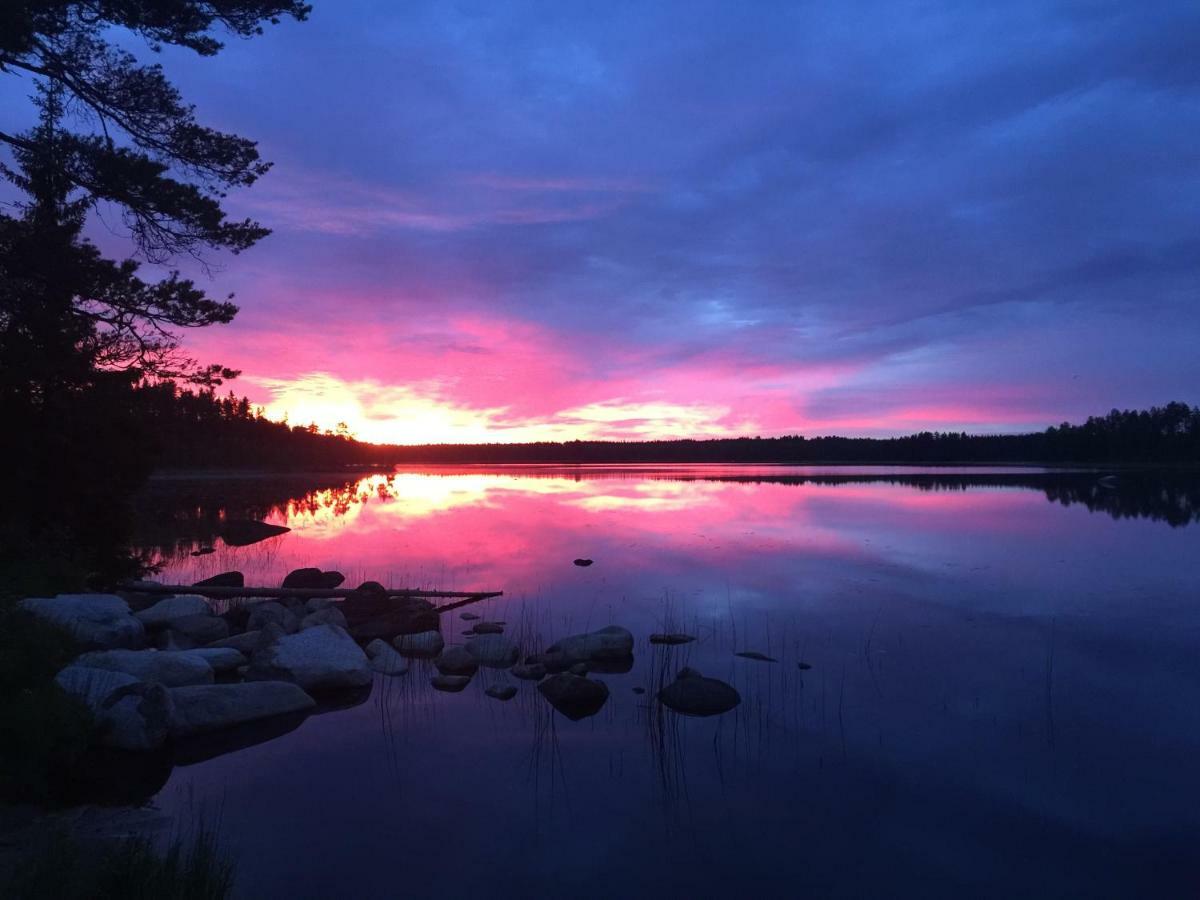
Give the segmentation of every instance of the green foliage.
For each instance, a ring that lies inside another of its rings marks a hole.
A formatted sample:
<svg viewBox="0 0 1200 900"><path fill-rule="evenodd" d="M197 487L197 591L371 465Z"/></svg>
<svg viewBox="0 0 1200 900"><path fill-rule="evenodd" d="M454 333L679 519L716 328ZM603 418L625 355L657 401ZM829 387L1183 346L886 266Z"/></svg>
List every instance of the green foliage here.
<svg viewBox="0 0 1200 900"><path fill-rule="evenodd" d="M55 833L18 868L4 895L19 900L52 897L62 900L220 900L231 895L234 869L232 862L221 853L214 832L203 828L189 841L177 839L161 852L146 839L135 839L88 848L64 833Z"/></svg>

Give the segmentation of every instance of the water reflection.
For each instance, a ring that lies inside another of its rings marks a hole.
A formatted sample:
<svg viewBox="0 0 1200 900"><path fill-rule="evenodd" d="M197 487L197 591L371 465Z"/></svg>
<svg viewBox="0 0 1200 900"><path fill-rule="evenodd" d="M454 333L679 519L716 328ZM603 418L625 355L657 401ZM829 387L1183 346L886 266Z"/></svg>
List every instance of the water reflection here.
<svg viewBox="0 0 1200 900"><path fill-rule="evenodd" d="M1038 896L1178 895L1198 882L1191 842L1200 825L1191 797L1199 790L1200 584L1196 486L1183 476L1048 472L886 472L652 467L614 470L444 470L373 475L294 488L234 485L222 501L192 494L185 539L156 543L171 580L186 581L235 567L253 584L277 583L289 569L311 564L394 585L505 589L505 596L470 607L530 654L568 635L618 623L637 638L628 671L599 674L611 693L596 715L573 722L507 671L482 669L462 694L432 691L433 664L415 659L407 675L377 679L371 693L260 741L246 734L232 753L200 748L180 757L155 802L172 811L194 796L223 798L222 828L241 859L239 890L246 896L390 895L400 870L412 890L462 896L550 890L580 897L621 895L1006 896L1035 884ZM734 686L742 702L723 716L677 717L654 699L685 665ZM223 516L261 517L294 530L264 543L193 558L187 552ZM442 615L442 632L452 644L470 624L457 611ZM654 632L686 632L697 640L673 647L648 642ZM499 683L518 687L509 703L484 694ZM738 657L749 650L777 661Z"/></svg>

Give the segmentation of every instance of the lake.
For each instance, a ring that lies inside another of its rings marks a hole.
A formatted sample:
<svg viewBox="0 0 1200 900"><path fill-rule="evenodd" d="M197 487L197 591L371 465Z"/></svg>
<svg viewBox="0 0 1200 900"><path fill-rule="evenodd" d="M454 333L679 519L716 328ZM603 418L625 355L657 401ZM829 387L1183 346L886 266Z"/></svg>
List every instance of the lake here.
<svg viewBox="0 0 1200 900"><path fill-rule="evenodd" d="M459 695L433 691L427 662L307 717L243 739L241 748L213 744L182 752L147 790L149 801L179 822L208 816L237 860L238 892L245 897L768 896L1194 896L1200 883L1200 492L1193 477L1006 469L627 466L422 469L388 474L159 479L143 499L139 542L169 583L189 583L227 569L242 570L249 584L276 584L294 567L317 566L393 586L505 592L472 608L532 651L566 635L617 623L637 637L632 670L598 676L612 692L599 714L574 722L555 711L531 684L487 668ZM741 705L711 718L682 718L656 702L655 691L685 665L734 685ZM222 516L249 516L288 526L292 532L245 548L212 539ZM657 631L687 631L696 642L669 648L647 642ZM517 684L518 696L505 704L483 693L497 681ZM440 617L451 644L468 625L456 610ZM737 657L756 650L775 662Z"/></svg>

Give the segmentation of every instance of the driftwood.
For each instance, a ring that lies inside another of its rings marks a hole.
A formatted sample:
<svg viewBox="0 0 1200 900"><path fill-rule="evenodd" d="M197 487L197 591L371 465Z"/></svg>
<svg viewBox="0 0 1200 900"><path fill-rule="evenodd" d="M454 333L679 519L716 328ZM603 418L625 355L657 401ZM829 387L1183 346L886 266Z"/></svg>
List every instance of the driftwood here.
<svg viewBox="0 0 1200 900"><path fill-rule="evenodd" d="M346 598L358 596L356 589L334 588L290 588L172 585L141 583L124 583L117 586L120 591L168 595L192 594L215 598L255 597L308 599L313 598ZM504 595L502 591L447 591L412 589L385 589L386 596L401 598L461 598L468 602ZM450 608L462 604L452 604L443 608Z"/></svg>

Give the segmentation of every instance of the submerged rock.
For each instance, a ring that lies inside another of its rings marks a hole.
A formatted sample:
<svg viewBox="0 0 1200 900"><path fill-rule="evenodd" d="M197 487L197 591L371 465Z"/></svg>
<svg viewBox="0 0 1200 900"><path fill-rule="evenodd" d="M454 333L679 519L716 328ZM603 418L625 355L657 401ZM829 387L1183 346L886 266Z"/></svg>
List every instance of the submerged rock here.
<svg viewBox="0 0 1200 900"><path fill-rule="evenodd" d="M498 622L488 622L482 621L477 623L472 627L471 632L475 634L484 635L493 635L502 634L504 630L504 625Z"/></svg>
<svg viewBox="0 0 1200 900"><path fill-rule="evenodd" d="M485 634L469 642L466 646L466 650L480 665L492 668L507 668L516 663L520 656L519 650L515 644L498 634Z"/></svg>
<svg viewBox="0 0 1200 900"><path fill-rule="evenodd" d="M431 630L418 633L400 635L394 639L393 646L404 656L430 658L438 655L444 647L444 639L440 632L435 630Z"/></svg>
<svg viewBox="0 0 1200 900"><path fill-rule="evenodd" d="M564 669L581 662L586 663L603 660L622 660L632 656L634 641L632 633L626 629L618 626L609 626L593 632L569 636L550 646L538 661L543 662L549 668L556 667Z"/></svg>
<svg viewBox="0 0 1200 900"><path fill-rule="evenodd" d="M742 658L758 661L771 662L773 663L779 661L775 658L769 656L757 651L743 651L735 653L735 655Z"/></svg>
<svg viewBox="0 0 1200 900"><path fill-rule="evenodd" d="M443 675L473 675L479 667L479 661L466 647L458 646L451 646L443 649L434 660L434 664Z"/></svg>
<svg viewBox="0 0 1200 900"><path fill-rule="evenodd" d="M603 682L567 673L562 673L548 677L538 684L538 689L554 708L568 718L576 721L596 714L603 706L609 695L608 687Z"/></svg>
<svg viewBox="0 0 1200 900"><path fill-rule="evenodd" d="M678 645L692 642L697 639L693 636L681 633L657 633L650 636L649 641L652 644L665 645Z"/></svg>
<svg viewBox="0 0 1200 900"><path fill-rule="evenodd" d="M375 639L365 646L365 651L370 660L371 669L385 675L399 675L407 673L409 669L409 662L390 645L382 639Z"/></svg>
<svg viewBox="0 0 1200 900"><path fill-rule="evenodd" d="M546 668L542 663L519 663L512 666L510 671L513 676L520 679L537 681L545 677L547 673Z"/></svg>
<svg viewBox="0 0 1200 900"><path fill-rule="evenodd" d="M812 665L806 662L801 661L797 664L799 669L803 671L806 670L810 670L812 667Z"/></svg>
<svg viewBox="0 0 1200 900"><path fill-rule="evenodd" d="M517 687L510 685L494 685L487 688L484 692L491 697L503 701L511 700L517 693Z"/></svg>
<svg viewBox="0 0 1200 900"><path fill-rule="evenodd" d="M281 636L272 644L255 653L246 676L247 680L280 680L294 682L306 690L322 690L360 687L372 683L372 671L366 655L345 630L333 625L321 625L294 634Z"/></svg>
<svg viewBox="0 0 1200 900"><path fill-rule="evenodd" d="M242 572L238 571L228 571L206 578L194 583L193 587L244 587L244 576Z"/></svg>
<svg viewBox="0 0 1200 900"><path fill-rule="evenodd" d="M440 674L430 678L430 683L435 689L445 692L460 692L471 682L471 676L467 675L456 675Z"/></svg>
<svg viewBox="0 0 1200 900"><path fill-rule="evenodd" d="M178 595L165 598L134 615L148 629L167 627L176 619L197 615L212 616L213 612L209 603L202 595Z"/></svg>
<svg viewBox="0 0 1200 900"><path fill-rule="evenodd" d="M264 681L251 683L172 688L169 693L175 709L170 732L177 737L184 737L229 727L254 720L311 709L316 705L314 700L297 685L282 681Z"/></svg>
<svg viewBox="0 0 1200 900"><path fill-rule="evenodd" d="M712 716L732 710L741 702L740 694L730 685L720 680L706 677L694 669L686 668L678 673L676 680L659 691L658 698L668 708L681 714L693 716Z"/></svg>
<svg viewBox="0 0 1200 900"><path fill-rule="evenodd" d="M81 700L91 710L99 731L100 744L121 749L142 751L157 749L167 739L173 714L172 701L167 688L160 684L144 682L127 673L73 664L57 674L56 681L63 690Z"/></svg>
<svg viewBox="0 0 1200 900"><path fill-rule="evenodd" d="M76 660L75 665L124 673L142 681L162 684L168 687L212 683L214 679L214 668L203 658L186 655L191 651L175 652L162 652L155 650L126 650L116 649L85 653Z"/></svg>
<svg viewBox="0 0 1200 900"><path fill-rule="evenodd" d="M141 621L132 615L126 601L119 596L107 594L61 594L53 598L31 598L21 601L20 607L41 619L54 623L68 630L85 649L139 648L144 644L145 628Z"/></svg>
<svg viewBox="0 0 1200 900"><path fill-rule="evenodd" d="M481 618L481 616L475 613L467 611L460 614L460 617L462 620L469 621L477 620Z"/></svg>
<svg viewBox="0 0 1200 900"><path fill-rule="evenodd" d="M252 544L289 532L290 528L253 520L227 520L219 530L219 534L226 544L232 546L244 546Z"/></svg>

